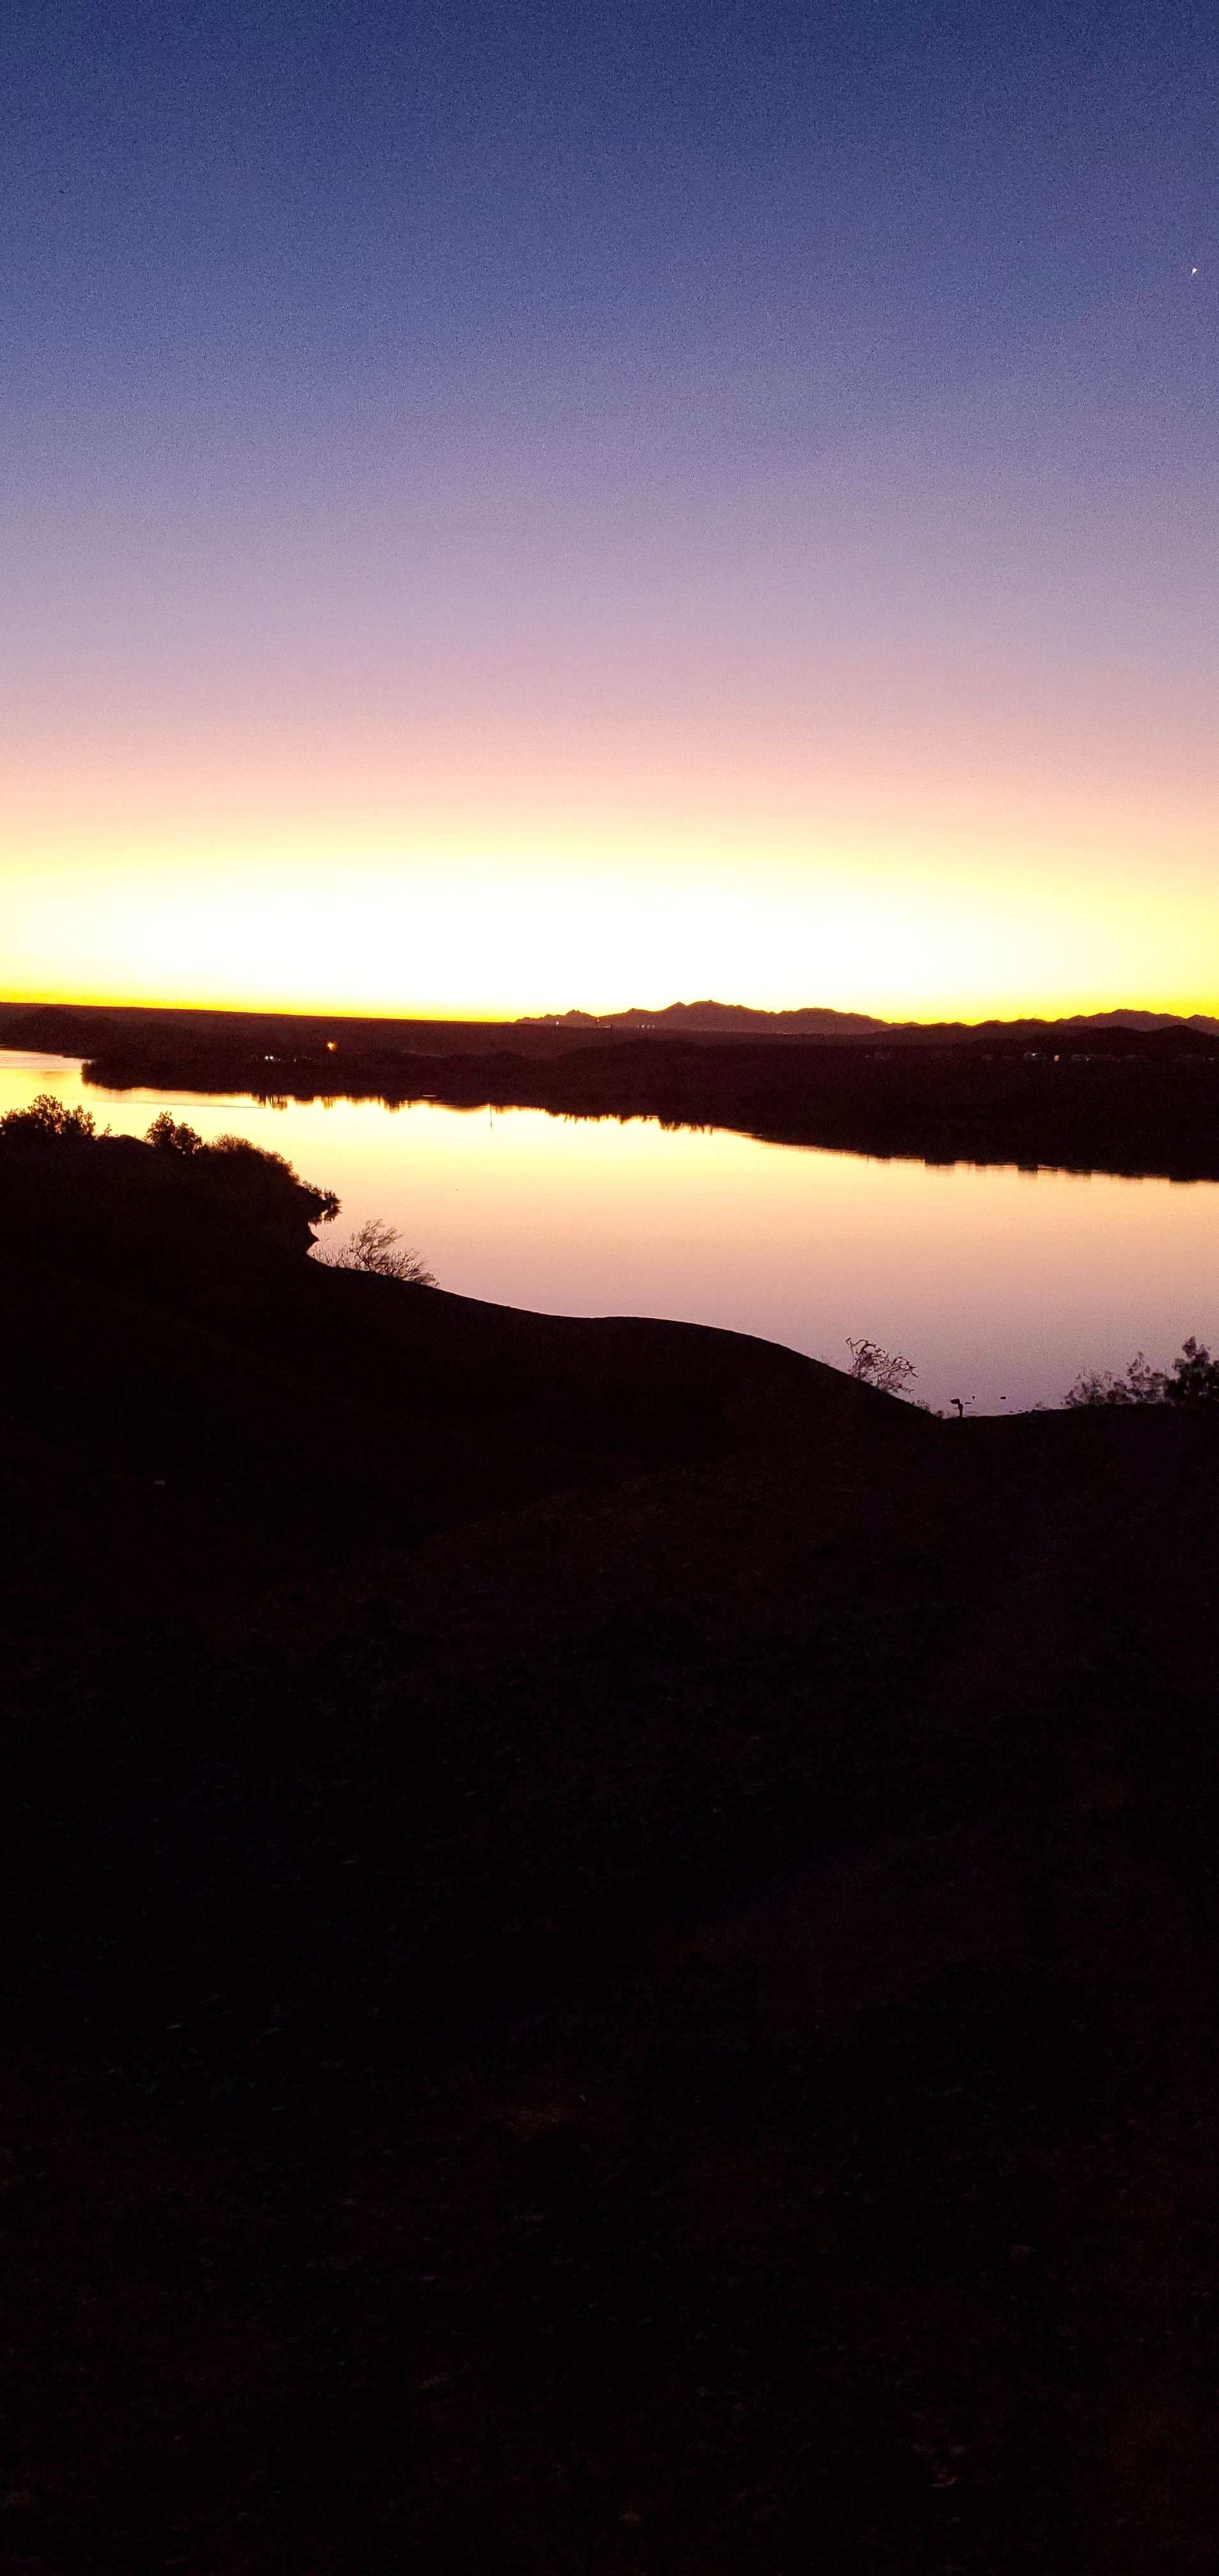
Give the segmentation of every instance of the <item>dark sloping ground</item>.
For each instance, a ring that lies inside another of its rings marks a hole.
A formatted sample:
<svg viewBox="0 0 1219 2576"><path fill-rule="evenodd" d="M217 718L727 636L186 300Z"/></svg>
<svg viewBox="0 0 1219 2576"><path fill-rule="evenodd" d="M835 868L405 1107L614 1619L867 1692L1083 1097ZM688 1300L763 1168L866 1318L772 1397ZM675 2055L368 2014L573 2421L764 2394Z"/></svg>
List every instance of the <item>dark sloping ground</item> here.
<svg viewBox="0 0 1219 2576"><path fill-rule="evenodd" d="M200 1208L169 1161L99 1144L4 1164L14 1250L4 1284L7 1821L6 2450L0 2565L22 2571L179 2567L211 2576L455 2568L780 2576L805 2569L1202 2571L1212 2565L1216 2506L1213 1570L1219 1533L1219 1439L1204 1412L1070 1414L940 1425L768 1345L670 1326L534 1318L304 1263L303 1202Z"/></svg>

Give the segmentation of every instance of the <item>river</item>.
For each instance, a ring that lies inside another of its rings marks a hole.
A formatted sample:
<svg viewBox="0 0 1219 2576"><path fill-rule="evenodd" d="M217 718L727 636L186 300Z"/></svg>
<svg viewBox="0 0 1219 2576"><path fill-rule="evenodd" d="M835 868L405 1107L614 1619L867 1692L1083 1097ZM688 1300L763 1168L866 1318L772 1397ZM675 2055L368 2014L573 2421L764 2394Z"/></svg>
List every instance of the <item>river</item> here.
<svg viewBox="0 0 1219 2576"><path fill-rule="evenodd" d="M232 1130L285 1154L303 1177L340 1193L336 1239L373 1213L398 1226L447 1290L554 1313L655 1315L732 1327L847 1366L847 1336L867 1336L915 1362L914 1395L939 1408L959 1396L970 1412L1002 1412L1057 1401L1083 1367L1122 1367L1138 1348L1164 1366L1188 1333L1219 1344L1219 1185L964 1165L942 1166L764 1143L728 1131L667 1130L652 1120L566 1120L532 1110L462 1112L426 1103L395 1110L368 1103L272 1104L151 1092L109 1094L84 1086L75 1060L0 1053L0 1114L45 1090L86 1106L117 1133L141 1134L164 1105L209 1137Z"/></svg>

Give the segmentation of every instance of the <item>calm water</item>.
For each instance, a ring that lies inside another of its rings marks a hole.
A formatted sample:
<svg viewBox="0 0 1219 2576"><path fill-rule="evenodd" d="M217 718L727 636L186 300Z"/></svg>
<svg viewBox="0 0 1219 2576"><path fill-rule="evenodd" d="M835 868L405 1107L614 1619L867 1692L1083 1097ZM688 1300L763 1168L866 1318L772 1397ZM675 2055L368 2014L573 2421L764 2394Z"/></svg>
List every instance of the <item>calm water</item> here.
<svg viewBox="0 0 1219 2576"><path fill-rule="evenodd" d="M334 1236L373 1213L391 1220L423 1254L444 1288L555 1313L667 1315L764 1335L843 1366L847 1334L865 1334L916 1361L918 1395L939 1406L958 1393L978 1412L1056 1401L1084 1365L1121 1366L1139 1347L1164 1364L1188 1332L1219 1345L1219 1185L925 1165L753 1142L726 1132L667 1132L654 1122L567 1121L532 1110L461 1112L426 1104L394 1111L368 1104L263 1106L246 1098L201 1101L160 1093L110 1095L84 1089L75 1062L0 1054L0 1113L46 1089L89 1105L101 1124L139 1135L166 1104L209 1137L231 1129L285 1153L303 1177L338 1190L344 1205Z"/></svg>

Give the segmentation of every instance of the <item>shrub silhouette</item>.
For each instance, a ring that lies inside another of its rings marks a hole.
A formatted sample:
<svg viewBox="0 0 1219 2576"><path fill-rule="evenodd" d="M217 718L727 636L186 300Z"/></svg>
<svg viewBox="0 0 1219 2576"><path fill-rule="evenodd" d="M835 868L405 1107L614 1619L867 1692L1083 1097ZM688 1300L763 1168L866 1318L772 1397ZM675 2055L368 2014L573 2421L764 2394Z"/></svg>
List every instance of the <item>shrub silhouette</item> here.
<svg viewBox="0 0 1219 2576"><path fill-rule="evenodd" d="M1066 1408L1131 1406L1219 1404L1219 1358L1212 1358L1207 1347L1190 1336L1167 1371L1152 1368L1141 1351L1134 1356L1123 1375L1098 1370L1084 1371L1062 1399Z"/></svg>
<svg viewBox="0 0 1219 2576"><path fill-rule="evenodd" d="M850 1376L883 1392L897 1396L904 1395L917 1374L913 1361L903 1356L890 1354L870 1339L847 1337L847 1346L851 1354Z"/></svg>
<svg viewBox="0 0 1219 2576"><path fill-rule="evenodd" d="M97 1195L134 1206L142 1193L135 1166L150 1152L163 1169L167 1162L186 1166L180 1178L204 1208L218 1214L222 1205L257 1224L268 1210L290 1208L299 1193L308 1203L307 1224L329 1223L341 1211L338 1195L302 1181L285 1157L235 1135L224 1135L210 1145L166 1110L153 1120L143 1141L98 1133L93 1116L84 1108L67 1108L57 1096L48 1093L0 1118L0 1147L23 1158L53 1156L62 1145L87 1146L90 1154L65 1166L43 1163L43 1177L49 1180L53 1171L71 1184L66 1197L84 1204ZM174 1178L173 1196L180 1198L179 1182Z"/></svg>
<svg viewBox="0 0 1219 2576"><path fill-rule="evenodd" d="M437 1281L416 1251L401 1244L400 1231L379 1218L371 1217L340 1247L319 1251L317 1258L326 1266L367 1271L408 1284L436 1287Z"/></svg>
<svg viewBox="0 0 1219 2576"><path fill-rule="evenodd" d="M9 1111L0 1121L0 1137L12 1144L37 1147L54 1145L65 1142L94 1140L97 1134L95 1119L83 1108L68 1109L55 1095L44 1093L36 1097L26 1108Z"/></svg>
<svg viewBox="0 0 1219 2576"><path fill-rule="evenodd" d="M258 1146L246 1138L227 1133L199 1149L201 1159L212 1171L240 1182L265 1181L269 1175L279 1175L294 1188L302 1188L319 1203L318 1216L311 1221L329 1223L339 1214L341 1203L337 1195L302 1180L286 1157L272 1149Z"/></svg>
<svg viewBox="0 0 1219 2576"><path fill-rule="evenodd" d="M186 1122L175 1122L168 1110L164 1110L152 1121L146 1132L145 1141L159 1150L185 1156L191 1156L205 1150L204 1139Z"/></svg>

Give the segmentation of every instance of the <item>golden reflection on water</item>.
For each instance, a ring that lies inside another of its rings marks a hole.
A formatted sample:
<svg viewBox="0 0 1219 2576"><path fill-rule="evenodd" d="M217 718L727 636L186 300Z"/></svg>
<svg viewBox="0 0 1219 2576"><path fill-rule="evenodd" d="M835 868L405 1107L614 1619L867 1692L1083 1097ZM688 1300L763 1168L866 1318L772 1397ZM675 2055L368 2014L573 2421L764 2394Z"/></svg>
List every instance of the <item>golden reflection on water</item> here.
<svg viewBox="0 0 1219 2576"><path fill-rule="evenodd" d="M1139 1346L1165 1364L1188 1332L1219 1344L1219 1186L960 1166L945 1168L762 1143L724 1131L664 1130L654 1121L555 1119L540 1111L455 1111L425 1103L392 1111L373 1103L204 1101L157 1093L106 1095L83 1087L75 1063L0 1056L0 1112L46 1089L86 1104L117 1132L140 1134L165 1104L209 1137L232 1129L286 1154L303 1177L337 1190L344 1205L336 1237L372 1213L396 1223L448 1290L550 1312L658 1314L761 1334L842 1365L847 1334L865 1334L915 1359L918 1395L939 1406L958 1394L980 1412L1056 1401L1084 1365L1121 1366Z"/></svg>

